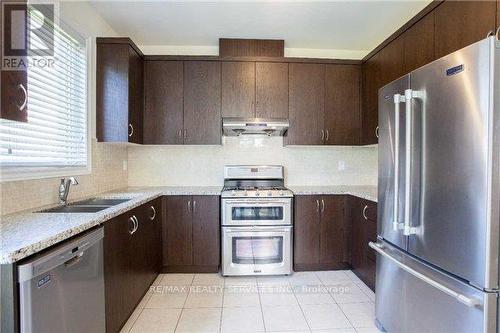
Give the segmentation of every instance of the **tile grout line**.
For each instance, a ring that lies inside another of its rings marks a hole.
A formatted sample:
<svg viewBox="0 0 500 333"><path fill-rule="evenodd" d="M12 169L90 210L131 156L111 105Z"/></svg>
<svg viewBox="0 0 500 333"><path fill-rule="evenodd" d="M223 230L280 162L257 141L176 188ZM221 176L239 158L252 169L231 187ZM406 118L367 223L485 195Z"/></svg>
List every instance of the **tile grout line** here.
<svg viewBox="0 0 500 333"><path fill-rule="evenodd" d="M256 277L255 284L257 289L257 293L259 298L259 302L262 318L262 320L264 328L264 332L267 332L265 320L263 309L262 300L261 302L260 288L258 284L258 281Z"/></svg>
<svg viewBox="0 0 500 333"><path fill-rule="evenodd" d="M195 276L195 274L193 274L193 277L189 286L189 290L188 294L185 299L181 309L181 311L177 320L176 325L174 329L174 333L176 332L185 307L186 303L187 303L187 299L189 296L190 291L190 287L192 286Z"/></svg>
<svg viewBox="0 0 500 333"><path fill-rule="evenodd" d="M292 292L294 297L305 320L307 327L308 325L309 331L310 332L312 332L312 330L310 326L306 316L298 299L295 293L295 291L292 285L291 284L292 290ZM321 283L321 280L320 281Z"/></svg>
<svg viewBox="0 0 500 333"><path fill-rule="evenodd" d="M222 292L222 299L221 310L219 322L219 333L222 333L222 319L224 308L225 290L225 280L226 280L224 276L223 275Z"/></svg>

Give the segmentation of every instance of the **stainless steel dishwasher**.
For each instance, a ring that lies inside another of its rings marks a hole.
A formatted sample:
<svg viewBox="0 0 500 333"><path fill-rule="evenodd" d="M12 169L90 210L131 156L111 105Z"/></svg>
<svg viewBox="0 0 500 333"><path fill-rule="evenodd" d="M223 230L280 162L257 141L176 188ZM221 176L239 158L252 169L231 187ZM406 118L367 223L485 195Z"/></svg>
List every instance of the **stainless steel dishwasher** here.
<svg viewBox="0 0 500 333"><path fill-rule="evenodd" d="M29 261L18 266L19 289L20 295L20 326L21 332L105 332L105 314L104 291L103 262L103 228L96 230L78 238L67 242Z"/></svg>

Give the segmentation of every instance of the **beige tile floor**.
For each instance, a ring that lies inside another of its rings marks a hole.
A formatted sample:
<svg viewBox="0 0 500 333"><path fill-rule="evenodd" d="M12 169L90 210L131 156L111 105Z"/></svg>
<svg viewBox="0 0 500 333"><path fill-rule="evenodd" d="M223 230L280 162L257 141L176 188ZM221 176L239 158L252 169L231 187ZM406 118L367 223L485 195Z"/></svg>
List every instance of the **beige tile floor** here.
<svg viewBox="0 0 500 333"><path fill-rule="evenodd" d="M204 333L217 332L309 332L362 333L379 332L374 325L374 304L375 294L350 271L324 271L320 272L299 272L287 277L223 277L218 274L161 274L135 310L121 332L200 332Z"/></svg>

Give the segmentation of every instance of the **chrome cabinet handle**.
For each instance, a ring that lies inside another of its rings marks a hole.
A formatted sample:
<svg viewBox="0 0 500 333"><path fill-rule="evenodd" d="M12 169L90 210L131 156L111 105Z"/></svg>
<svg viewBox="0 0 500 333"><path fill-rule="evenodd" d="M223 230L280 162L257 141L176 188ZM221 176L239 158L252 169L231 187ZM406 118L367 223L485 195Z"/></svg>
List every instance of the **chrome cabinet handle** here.
<svg viewBox="0 0 500 333"><path fill-rule="evenodd" d="M128 136L131 137L132 137L133 133L134 133L134 129L132 124L129 124L129 132Z"/></svg>
<svg viewBox="0 0 500 333"><path fill-rule="evenodd" d="M139 226L139 221L138 219L134 214L133 217L135 221L135 228L134 232L136 232L138 230Z"/></svg>
<svg viewBox="0 0 500 333"><path fill-rule="evenodd" d="M441 291L456 299L460 302L470 307L474 307L482 303L478 300L459 293L443 285L423 274L419 272L395 258L385 251L383 246L379 244L373 242L369 242L369 246L381 255L390 260L402 269L410 274L432 286Z"/></svg>
<svg viewBox="0 0 500 333"><path fill-rule="evenodd" d="M23 103L19 106L18 105L19 111L23 111L26 107L28 99L28 96L27 91L23 84L19 84L18 87L22 91L24 95L24 99Z"/></svg>
<svg viewBox="0 0 500 333"><path fill-rule="evenodd" d="M322 208L321 206L321 212L324 212L325 210L325 206L324 199L321 199L321 204Z"/></svg>
<svg viewBox="0 0 500 333"><path fill-rule="evenodd" d="M182 133L183 133L182 129L180 130L179 130L178 134L178 138L181 139L182 139Z"/></svg>
<svg viewBox="0 0 500 333"><path fill-rule="evenodd" d="M326 132L325 141L328 142L329 138L329 131L327 128Z"/></svg>
<svg viewBox="0 0 500 333"><path fill-rule="evenodd" d="M131 230L130 227L128 231L130 235L132 235L136 232L138 227L137 224L135 217L136 216L132 216L127 220L130 222L132 222L132 228Z"/></svg>
<svg viewBox="0 0 500 333"><path fill-rule="evenodd" d="M496 31L495 34L497 40L499 40L500 26L499 26Z"/></svg>
<svg viewBox="0 0 500 333"><path fill-rule="evenodd" d="M196 202L197 201L193 200L193 212L195 212L196 208Z"/></svg>
<svg viewBox="0 0 500 333"><path fill-rule="evenodd" d="M190 199L187 203L187 209L189 213L191 210L191 201Z"/></svg>
<svg viewBox="0 0 500 333"><path fill-rule="evenodd" d="M320 204L318 198L316 201L316 209L319 214L320 208Z"/></svg>
<svg viewBox="0 0 500 333"><path fill-rule="evenodd" d="M325 131L323 130L321 130L321 141L324 142L325 138Z"/></svg>
<svg viewBox="0 0 500 333"><path fill-rule="evenodd" d="M366 214L366 212L368 208L368 207L369 206L365 205L362 212L363 218L366 220L368 220L368 218Z"/></svg>
<svg viewBox="0 0 500 333"><path fill-rule="evenodd" d="M149 218L151 221L155 219L156 215L156 211L154 206L152 206L150 207L152 211L152 215L149 216Z"/></svg>
<svg viewBox="0 0 500 333"><path fill-rule="evenodd" d="M375 130L375 134L378 139L379 137L379 126L377 126Z"/></svg>
<svg viewBox="0 0 500 333"><path fill-rule="evenodd" d="M183 135L185 140L187 137L187 131L185 128L183 132L185 134Z"/></svg>

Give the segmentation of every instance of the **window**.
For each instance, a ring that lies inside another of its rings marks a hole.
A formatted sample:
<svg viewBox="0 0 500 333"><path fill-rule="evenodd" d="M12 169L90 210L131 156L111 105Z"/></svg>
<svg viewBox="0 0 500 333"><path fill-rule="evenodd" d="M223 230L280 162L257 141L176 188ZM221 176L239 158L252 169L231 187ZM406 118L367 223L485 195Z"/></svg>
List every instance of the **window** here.
<svg viewBox="0 0 500 333"><path fill-rule="evenodd" d="M87 48L85 40L69 29L62 27L62 23L56 24L32 7L28 6L28 16L31 23L42 27L36 35L28 34L28 60L44 60L27 66L27 100L28 122L20 122L0 119L0 164L2 171L2 180L24 179L87 173L89 169L89 148L87 94ZM32 50L43 49L49 39L53 42L53 55L49 57Z"/></svg>

